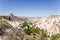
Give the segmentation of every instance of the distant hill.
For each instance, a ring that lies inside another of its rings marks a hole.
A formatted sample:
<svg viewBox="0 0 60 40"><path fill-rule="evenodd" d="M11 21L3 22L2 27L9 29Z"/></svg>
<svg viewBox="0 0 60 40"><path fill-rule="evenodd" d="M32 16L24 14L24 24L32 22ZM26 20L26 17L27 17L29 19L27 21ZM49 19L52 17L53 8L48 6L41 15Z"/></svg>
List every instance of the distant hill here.
<svg viewBox="0 0 60 40"><path fill-rule="evenodd" d="M24 18L16 16L12 14L4 16L0 16L0 19L4 19L12 21L24 21L29 19L25 18Z"/></svg>

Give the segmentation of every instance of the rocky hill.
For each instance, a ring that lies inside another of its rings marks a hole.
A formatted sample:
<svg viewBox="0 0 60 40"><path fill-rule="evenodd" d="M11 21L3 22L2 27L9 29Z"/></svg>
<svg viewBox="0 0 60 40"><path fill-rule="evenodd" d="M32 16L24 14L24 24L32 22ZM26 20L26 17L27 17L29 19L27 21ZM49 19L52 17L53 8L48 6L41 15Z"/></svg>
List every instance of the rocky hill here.
<svg viewBox="0 0 60 40"><path fill-rule="evenodd" d="M36 18L26 17L21 17L15 16L12 14L5 16L0 16L0 40L51 40L49 39L52 35L60 34L60 16L56 15L49 16L47 17L41 17L43 18L39 17L41 18L37 17L39 18L34 17ZM50 37L48 37L49 35ZM47 34L47 35L46 36L46 34Z"/></svg>
<svg viewBox="0 0 60 40"><path fill-rule="evenodd" d="M4 16L2 15L1 14L0 19L4 19L12 21L25 21L29 19L25 18L24 18L16 16L12 14L11 14Z"/></svg>

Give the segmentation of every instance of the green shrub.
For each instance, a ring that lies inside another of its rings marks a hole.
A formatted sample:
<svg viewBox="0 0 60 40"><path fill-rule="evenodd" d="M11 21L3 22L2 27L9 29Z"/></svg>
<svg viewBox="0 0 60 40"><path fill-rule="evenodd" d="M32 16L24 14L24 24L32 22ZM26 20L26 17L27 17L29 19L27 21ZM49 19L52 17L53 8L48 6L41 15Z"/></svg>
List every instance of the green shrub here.
<svg viewBox="0 0 60 40"><path fill-rule="evenodd" d="M52 35L50 40L58 40L60 38L60 34L55 34L57 35Z"/></svg>
<svg viewBox="0 0 60 40"><path fill-rule="evenodd" d="M23 25L24 27L28 26L28 22L24 21Z"/></svg>
<svg viewBox="0 0 60 40"><path fill-rule="evenodd" d="M31 35L32 31L30 28L25 28L27 29L24 29L25 34L30 35Z"/></svg>

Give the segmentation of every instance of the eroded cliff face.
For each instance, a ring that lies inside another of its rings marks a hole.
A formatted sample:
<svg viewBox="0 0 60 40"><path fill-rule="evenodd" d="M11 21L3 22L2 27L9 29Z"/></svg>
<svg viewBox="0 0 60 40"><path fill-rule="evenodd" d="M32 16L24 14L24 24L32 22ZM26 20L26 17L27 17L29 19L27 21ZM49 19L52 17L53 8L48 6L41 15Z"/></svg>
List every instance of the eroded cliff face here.
<svg viewBox="0 0 60 40"><path fill-rule="evenodd" d="M16 24L18 23L20 22L14 21L10 21L3 19L5 20L0 20L0 40L25 40L24 37L24 33L23 35L20 31L20 25L21 27L20 23L19 25ZM14 26L15 24L15 28ZM17 26L17 27L16 28L16 26ZM16 23L16 22L17 22L17 23Z"/></svg>
<svg viewBox="0 0 60 40"><path fill-rule="evenodd" d="M15 36L16 30L9 24L5 21L0 20L0 40L15 40Z"/></svg>

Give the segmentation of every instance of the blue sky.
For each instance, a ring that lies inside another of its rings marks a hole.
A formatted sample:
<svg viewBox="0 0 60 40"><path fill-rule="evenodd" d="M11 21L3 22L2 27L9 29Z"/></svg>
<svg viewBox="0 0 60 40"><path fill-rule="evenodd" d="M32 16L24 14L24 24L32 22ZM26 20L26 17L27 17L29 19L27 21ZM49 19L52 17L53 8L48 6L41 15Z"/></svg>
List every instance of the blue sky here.
<svg viewBox="0 0 60 40"><path fill-rule="evenodd" d="M0 15L9 15L7 14L13 13L15 15L20 16L33 17L40 17L52 15L60 15L60 0L0 0Z"/></svg>

